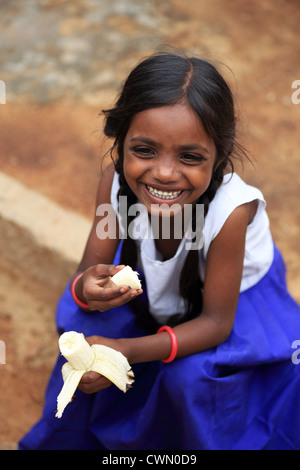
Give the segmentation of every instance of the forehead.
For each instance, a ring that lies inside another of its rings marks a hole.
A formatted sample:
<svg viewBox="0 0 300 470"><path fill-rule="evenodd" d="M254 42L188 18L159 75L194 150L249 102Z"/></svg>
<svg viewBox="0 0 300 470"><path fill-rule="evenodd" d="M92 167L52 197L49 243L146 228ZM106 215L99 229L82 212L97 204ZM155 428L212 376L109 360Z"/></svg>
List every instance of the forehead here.
<svg viewBox="0 0 300 470"><path fill-rule="evenodd" d="M175 105L149 109L136 114L133 118L128 131L127 137L131 139L140 136L151 138L155 141L160 142L180 143L180 145L195 143L203 144L211 146L213 143L211 138L207 134L200 119L191 108L184 104L175 104Z"/></svg>

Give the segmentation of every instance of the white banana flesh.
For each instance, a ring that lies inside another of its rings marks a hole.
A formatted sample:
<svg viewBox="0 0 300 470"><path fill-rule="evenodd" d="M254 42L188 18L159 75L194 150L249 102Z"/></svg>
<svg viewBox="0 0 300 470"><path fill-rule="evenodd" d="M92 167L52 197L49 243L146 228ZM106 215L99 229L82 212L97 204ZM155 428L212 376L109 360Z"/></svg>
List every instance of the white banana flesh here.
<svg viewBox="0 0 300 470"><path fill-rule="evenodd" d="M59 346L61 354L63 355L75 370L86 370L90 368L94 361L95 357L95 353L93 349L92 349L82 333L78 333L74 331L69 331L61 335L59 339Z"/></svg>
<svg viewBox="0 0 300 470"><path fill-rule="evenodd" d="M57 412L55 416L58 418L61 418L64 410L68 404L72 401L75 391L83 375L87 371L83 370L79 371L74 369L67 361L62 368L62 372L64 383L61 391L57 398Z"/></svg>
<svg viewBox="0 0 300 470"><path fill-rule="evenodd" d="M106 346L97 344L95 344L90 347L95 351L95 360L92 366L92 370L99 373L107 378L116 385L119 389L125 393L134 381L133 379L134 375L127 360L122 353Z"/></svg>
<svg viewBox="0 0 300 470"><path fill-rule="evenodd" d="M134 374L125 356L120 352L103 345L90 345L85 339L83 334L73 331L62 333L59 342L60 351L68 361L62 366L62 373L64 384L57 398L57 408L56 417L61 418L65 408L71 402L77 387L84 373L90 371L97 372L107 378L118 387L121 391L126 392L134 382Z"/></svg>
<svg viewBox="0 0 300 470"><path fill-rule="evenodd" d="M129 266L125 266L125 267L113 276L112 275L111 281L113 281L117 286L121 286L124 285L128 286L132 289L141 289L141 283L138 277L138 273L137 272L132 270L133 269Z"/></svg>

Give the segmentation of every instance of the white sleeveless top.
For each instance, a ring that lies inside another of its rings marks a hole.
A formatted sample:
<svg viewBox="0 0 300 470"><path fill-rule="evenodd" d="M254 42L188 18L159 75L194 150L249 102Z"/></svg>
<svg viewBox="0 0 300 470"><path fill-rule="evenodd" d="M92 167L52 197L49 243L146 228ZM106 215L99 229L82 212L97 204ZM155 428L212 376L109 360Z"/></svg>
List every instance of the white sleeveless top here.
<svg viewBox="0 0 300 470"><path fill-rule="evenodd" d="M210 205L204 222L203 235L199 247L199 270L201 278L204 280L207 255L211 242L218 234L229 216L238 206L258 199L258 206L256 214L252 222L247 227L243 270L240 290L241 292L255 285L268 272L273 260L273 243L269 227L269 220L265 209L266 203L261 192L256 188L245 183L237 174L233 173L225 175L222 183ZM179 282L181 269L184 263L187 252L186 246L190 239L186 234L182 239L174 257L164 261L157 250L155 244L155 240L149 236L151 229L148 215L146 211L139 217L139 237L135 236L138 248L138 265L144 274L147 286L150 313L162 324L173 314L185 314L185 303L179 292ZM118 174L115 173L111 193L111 203L117 215L122 228L118 206L117 195L119 187Z"/></svg>

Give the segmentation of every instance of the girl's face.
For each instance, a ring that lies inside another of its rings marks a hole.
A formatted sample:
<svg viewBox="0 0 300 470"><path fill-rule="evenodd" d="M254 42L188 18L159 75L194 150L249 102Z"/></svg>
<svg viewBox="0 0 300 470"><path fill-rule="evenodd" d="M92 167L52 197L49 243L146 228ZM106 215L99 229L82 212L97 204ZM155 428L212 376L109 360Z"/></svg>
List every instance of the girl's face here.
<svg viewBox="0 0 300 470"><path fill-rule="evenodd" d="M139 200L147 209L150 214L152 204L166 204L170 205L178 203L182 208L184 204L194 204L209 186L216 158L216 149L213 141L206 133L201 122L195 113L185 103L154 108L136 114L133 118L124 141L124 175L128 184Z"/></svg>

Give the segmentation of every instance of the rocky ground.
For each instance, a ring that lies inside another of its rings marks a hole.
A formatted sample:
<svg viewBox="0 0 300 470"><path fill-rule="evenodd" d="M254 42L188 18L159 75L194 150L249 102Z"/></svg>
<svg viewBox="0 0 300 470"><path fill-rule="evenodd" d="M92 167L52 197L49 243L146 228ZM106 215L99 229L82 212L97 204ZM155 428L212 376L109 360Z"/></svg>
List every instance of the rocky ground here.
<svg viewBox="0 0 300 470"><path fill-rule="evenodd" d="M0 7L0 29L1 33L0 78L6 85L6 105L0 105L0 160L1 170L59 203L63 207L77 211L89 219L93 216L95 191L101 168L101 157L108 145L101 136L102 120L98 112L111 105L122 81L138 60L159 48L169 45L216 61L230 83L238 100L240 139L252 155L254 166L247 163L239 171L249 182L260 187L266 197L274 238L284 254L288 268L288 282L293 295L300 301L300 281L299 236L300 218L299 191L300 105L292 102L292 82L300 79L299 7L298 0L234 0L229 2L220 0L183 1L179 0L78 0L74 2L66 0L3 0ZM19 348L10 347L6 365L0 365L0 449L16 448L16 442L40 415L45 385L55 358L56 349L53 345L54 331L54 309L57 293L42 291L15 265L5 262L5 255L1 262L0 307L0 339L11 345L19 344ZM31 327L16 329L18 309L22 310L22 318ZM35 326L32 311L41 311L40 326ZM22 303L20 307L20 294L12 288L17 279L22 288ZM31 347L24 351L20 345L25 341ZM43 331L43 337L37 337L36 330ZM49 302L44 304L48 294Z"/></svg>

